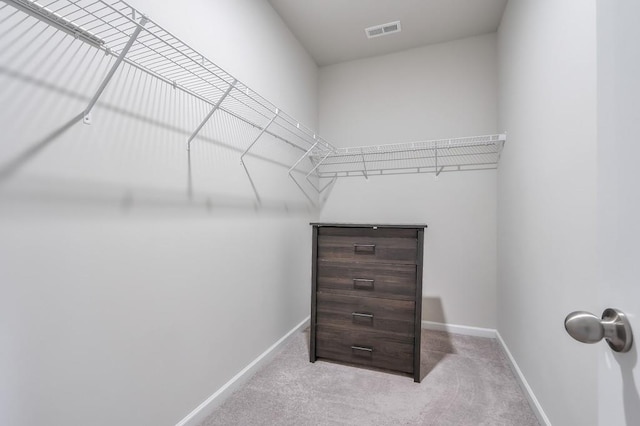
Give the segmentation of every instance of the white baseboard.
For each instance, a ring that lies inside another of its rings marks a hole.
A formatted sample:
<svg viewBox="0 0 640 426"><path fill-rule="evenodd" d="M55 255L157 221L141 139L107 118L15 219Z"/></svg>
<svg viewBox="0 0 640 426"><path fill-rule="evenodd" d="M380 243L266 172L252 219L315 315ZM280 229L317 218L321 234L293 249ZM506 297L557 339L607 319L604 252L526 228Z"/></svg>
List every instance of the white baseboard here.
<svg viewBox="0 0 640 426"><path fill-rule="evenodd" d="M483 328L467 326L448 324L429 321L422 321L422 328L430 330L441 331L457 334L467 335L472 336L492 338L496 338L496 330L494 329Z"/></svg>
<svg viewBox="0 0 640 426"><path fill-rule="evenodd" d="M549 420L523 374L498 331L494 329L489 329L440 323L428 321L422 321L422 328L431 330L442 331L452 333L472 336L493 338L497 340L501 348L507 357L511 368L526 396L533 411L541 425L552 426Z"/></svg>
<svg viewBox="0 0 640 426"><path fill-rule="evenodd" d="M212 413L227 398L236 390L250 379L257 371L274 357L296 333L308 326L310 318L308 317L291 330L255 359L196 408L183 419L175 425L178 426L196 426Z"/></svg>
<svg viewBox="0 0 640 426"><path fill-rule="evenodd" d="M499 332L496 331L496 337L502 349L508 358L512 370L529 401L529 403L533 410L541 425L551 426L551 424L543 409L532 390L510 351L501 336Z"/></svg>
<svg viewBox="0 0 640 426"><path fill-rule="evenodd" d="M251 378L258 370L272 359L278 352L293 336L297 332L308 326L310 317L307 317L237 374L177 424L175 426L196 426L214 411L228 397L237 389ZM497 339L502 349L508 358L510 366L516 377L541 425L552 426L549 420L523 374L498 331L498 330L483 328L440 323L428 321L422 321L422 328L439 331L444 331L457 334Z"/></svg>

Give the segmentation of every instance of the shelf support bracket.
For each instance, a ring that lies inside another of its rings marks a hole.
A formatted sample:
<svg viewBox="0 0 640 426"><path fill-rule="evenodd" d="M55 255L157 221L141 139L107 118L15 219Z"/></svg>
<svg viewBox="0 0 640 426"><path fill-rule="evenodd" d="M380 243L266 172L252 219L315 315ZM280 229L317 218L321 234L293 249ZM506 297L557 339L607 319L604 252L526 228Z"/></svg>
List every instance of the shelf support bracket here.
<svg viewBox="0 0 640 426"><path fill-rule="evenodd" d="M220 106L224 100L229 94L234 87L237 81L235 78L233 81L223 94L214 105L211 110L204 119L189 137L187 141L187 149L189 152L192 141L197 135L207 122L208 122L215 112Z"/></svg>
<svg viewBox="0 0 640 426"><path fill-rule="evenodd" d="M259 206L263 205L262 204L262 201L252 178L247 167L244 163L240 164L242 165L248 178Z"/></svg>
<svg viewBox="0 0 640 426"><path fill-rule="evenodd" d="M322 159L318 162L315 165L306 175L305 178L307 178L315 171L316 171L319 167L331 153L331 151L328 151Z"/></svg>
<svg viewBox="0 0 640 426"><path fill-rule="evenodd" d="M318 144L320 142L316 141L295 163L289 168L288 173L291 176L292 172L296 167L304 158L309 156L309 155Z"/></svg>
<svg viewBox="0 0 640 426"><path fill-rule="evenodd" d="M275 114L267 124L263 127L261 131L256 137L246 150L241 154L240 160L241 164L244 164L244 160L243 162L244 157L251 149L260 138L267 130L279 115L279 109L276 108L276 110Z"/></svg>
<svg viewBox="0 0 640 426"><path fill-rule="evenodd" d="M436 172L435 176L436 178L439 176L441 169L439 172L438 169L438 150L437 143L436 141L435 148L435 172Z"/></svg>
<svg viewBox="0 0 640 426"><path fill-rule="evenodd" d="M310 203L315 206L315 202L309 197L303 188L298 182L292 173L300 162L305 158L309 156L309 154L313 151L320 141L316 141L293 165L289 168L288 173L289 176L300 190Z"/></svg>
<svg viewBox="0 0 640 426"><path fill-rule="evenodd" d="M326 159L331 153L331 151L328 151L324 156L312 169L305 177L305 178L318 193L322 193L333 181L329 182L329 184L328 184L323 187L316 188L309 178L310 175L319 168Z"/></svg>
<svg viewBox="0 0 640 426"><path fill-rule="evenodd" d="M366 180L368 180L368 175L365 158L363 149L361 147L361 154L363 166L363 174Z"/></svg>
<svg viewBox="0 0 640 426"><path fill-rule="evenodd" d="M308 196L306 192L293 175L292 173L300 162L305 158L307 158L316 147L320 141L318 140L289 168L288 172L289 176L294 182L302 192L307 199L312 205L316 206L316 203ZM309 182L316 192L320 193L330 186L330 184L334 182L335 178L322 188L318 189L309 179L309 177L320 165L328 156L333 151L327 151L327 152L321 161L316 164L305 176L306 180Z"/></svg>
<svg viewBox="0 0 640 426"><path fill-rule="evenodd" d="M115 73L144 27L148 22L147 18L143 16L130 38L106 76L98 89L83 112L83 122L86 124L91 124L91 111L113 77Z"/></svg>
<svg viewBox="0 0 640 426"><path fill-rule="evenodd" d="M309 178L310 175L314 173L325 160L332 152L331 150L327 150L326 154L323 157L319 162L315 163L314 167L305 175L305 178L314 189L316 192L321 193L335 180L335 178L323 187L318 188ZM319 143L320 141L318 140L295 162L293 166L291 166L288 172L289 176L294 180L299 187L301 187L296 180L292 173L300 162L305 158L309 156Z"/></svg>

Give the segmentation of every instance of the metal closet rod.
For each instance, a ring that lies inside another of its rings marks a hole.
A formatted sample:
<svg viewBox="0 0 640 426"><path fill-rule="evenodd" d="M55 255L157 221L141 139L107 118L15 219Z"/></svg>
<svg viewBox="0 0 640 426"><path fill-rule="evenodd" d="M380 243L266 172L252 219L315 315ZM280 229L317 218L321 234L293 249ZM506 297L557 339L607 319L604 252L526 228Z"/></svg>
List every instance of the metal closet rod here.
<svg viewBox="0 0 640 426"><path fill-rule="evenodd" d="M61 11L68 7L78 8L70 12L67 17L82 10L85 15L81 18L92 17L94 28L107 27L106 38L117 36L129 37L122 28L126 22L138 28L137 16L147 20L148 24L142 30L159 42L153 43L138 37L137 45L129 56L122 59L125 63L151 75L192 96L211 105L215 105L215 101L177 82L173 77L186 76L190 83L201 81L201 87L209 87L224 94L224 90L198 73L197 68L225 83L235 80L230 74L153 21L148 19L133 7L121 0L112 5L100 0L89 5L101 4L101 10L110 9L109 21L89 10L77 1L68 2L54 12L32 0L1 0L40 20L109 54L115 54L105 40L61 15ZM317 146L319 142L326 149L331 150L336 149L309 128L299 123L296 119L282 111L269 101L243 83L238 82L237 89L228 96L261 116L266 117L278 110L278 118L275 124L308 145ZM222 106L220 109L251 126L262 130L271 136L301 150L306 151L302 146L258 124L236 112ZM120 4L130 11L131 17L113 5ZM144 64L151 66L158 66L163 69L158 73ZM175 52L180 57L168 56L167 51ZM166 71L169 76L163 75L161 71ZM255 106L266 111L260 112ZM59 2L53 1L48 6Z"/></svg>

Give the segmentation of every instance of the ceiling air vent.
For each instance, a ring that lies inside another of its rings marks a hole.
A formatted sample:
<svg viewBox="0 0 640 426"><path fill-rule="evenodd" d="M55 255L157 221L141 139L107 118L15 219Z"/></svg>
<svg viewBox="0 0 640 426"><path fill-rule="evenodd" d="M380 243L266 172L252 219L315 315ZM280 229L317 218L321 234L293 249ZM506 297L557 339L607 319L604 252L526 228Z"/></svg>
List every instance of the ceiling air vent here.
<svg viewBox="0 0 640 426"><path fill-rule="evenodd" d="M394 21L396 22L385 23L387 24L378 25L366 28L365 31L368 38L373 38L377 37L391 34L396 33L401 31L400 21Z"/></svg>

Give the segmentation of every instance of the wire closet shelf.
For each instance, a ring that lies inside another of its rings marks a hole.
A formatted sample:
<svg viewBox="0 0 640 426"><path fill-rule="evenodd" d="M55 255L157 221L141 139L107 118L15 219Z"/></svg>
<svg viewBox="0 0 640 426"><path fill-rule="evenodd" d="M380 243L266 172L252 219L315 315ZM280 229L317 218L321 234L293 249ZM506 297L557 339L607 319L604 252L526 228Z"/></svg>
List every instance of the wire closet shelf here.
<svg viewBox="0 0 640 426"><path fill-rule="evenodd" d="M264 132L305 152L313 145L329 149L333 147L291 116L280 110L272 103L224 70L124 1L82 0L0 0L16 9L13 14L23 12L83 41L154 77L211 105L213 111L219 109ZM189 139L189 143L198 133L200 126Z"/></svg>
<svg viewBox="0 0 640 426"><path fill-rule="evenodd" d="M417 173L435 173L437 177L441 172L496 169L507 137L504 133L488 135L381 145L339 148L324 154L311 153L309 157L314 165L313 171L321 178L334 178L343 177L381 175Z"/></svg>
<svg viewBox="0 0 640 426"><path fill-rule="evenodd" d="M10 5L15 9L8 14L27 13L24 19L35 18L89 44L116 58L113 67L83 113L86 121L90 121L90 112L109 82L119 64L124 62L210 105L212 109L186 141L188 148L206 123L218 109L257 129L259 133L241 156L241 161L262 135L267 134L301 151L301 155L289 170L289 175L298 183L292 173L304 159L310 160L312 169L306 174L306 178L318 192L322 190L311 181L310 176L335 179L340 177L432 172L438 174L444 171L496 168L506 136L495 135L361 147L337 148L240 81L156 23L122 0L1 0L0 10Z"/></svg>

